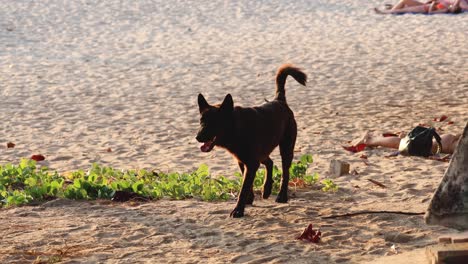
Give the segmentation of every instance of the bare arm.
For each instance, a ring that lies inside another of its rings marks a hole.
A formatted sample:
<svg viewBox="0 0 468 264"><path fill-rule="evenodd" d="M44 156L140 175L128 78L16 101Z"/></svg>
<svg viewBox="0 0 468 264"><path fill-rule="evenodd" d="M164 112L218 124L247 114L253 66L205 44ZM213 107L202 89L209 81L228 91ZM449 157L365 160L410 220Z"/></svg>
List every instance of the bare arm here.
<svg viewBox="0 0 468 264"><path fill-rule="evenodd" d="M457 8L461 7L460 6L461 0L456 0L452 6L450 6L450 12L455 12Z"/></svg>
<svg viewBox="0 0 468 264"><path fill-rule="evenodd" d="M459 11L467 11L468 9L468 2L465 0L456 0L453 5L450 6L449 11L453 13L454 13L458 10Z"/></svg>

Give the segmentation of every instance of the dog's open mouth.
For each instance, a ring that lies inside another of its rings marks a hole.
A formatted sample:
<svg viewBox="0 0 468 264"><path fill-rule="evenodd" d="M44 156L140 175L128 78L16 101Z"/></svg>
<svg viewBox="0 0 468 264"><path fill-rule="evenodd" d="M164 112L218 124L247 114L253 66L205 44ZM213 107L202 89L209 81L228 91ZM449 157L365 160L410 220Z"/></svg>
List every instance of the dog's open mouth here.
<svg viewBox="0 0 468 264"><path fill-rule="evenodd" d="M203 152L209 152L214 148L215 144L216 137L214 137L214 138L208 141L203 143L200 147L200 150Z"/></svg>

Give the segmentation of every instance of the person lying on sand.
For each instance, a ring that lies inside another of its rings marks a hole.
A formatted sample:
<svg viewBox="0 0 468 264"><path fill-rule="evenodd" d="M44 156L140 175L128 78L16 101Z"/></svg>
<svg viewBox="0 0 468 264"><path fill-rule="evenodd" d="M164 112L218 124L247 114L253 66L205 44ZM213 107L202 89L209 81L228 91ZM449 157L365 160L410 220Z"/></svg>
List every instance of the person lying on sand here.
<svg viewBox="0 0 468 264"><path fill-rule="evenodd" d="M386 136L376 136L372 134L372 133L368 131L359 139L353 142L353 146L357 146L361 144L365 144L365 146L372 147L384 147L388 148L399 149L400 142L402 138L403 138L407 135L402 132L398 135ZM461 134L457 135L449 134L445 134L440 136L441 138L442 148L441 152L448 154L453 154L456 147ZM432 148L433 153L437 152L438 145L436 141L433 141Z"/></svg>
<svg viewBox="0 0 468 264"><path fill-rule="evenodd" d="M466 11L468 10L468 0L431 0L423 3L416 0L400 0L394 7L390 6L389 10L380 10L377 8L374 9L376 13L381 14L393 14L416 13L430 14L445 13L454 13L454 14Z"/></svg>

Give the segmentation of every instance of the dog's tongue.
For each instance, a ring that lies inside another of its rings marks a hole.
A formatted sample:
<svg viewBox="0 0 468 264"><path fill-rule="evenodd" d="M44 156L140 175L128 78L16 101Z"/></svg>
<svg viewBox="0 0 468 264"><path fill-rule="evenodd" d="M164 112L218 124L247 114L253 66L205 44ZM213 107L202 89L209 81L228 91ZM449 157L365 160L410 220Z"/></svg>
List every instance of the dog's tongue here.
<svg viewBox="0 0 468 264"><path fill-rule="evenodd" d="M212 148L213 141L210 141L206 142L200 146L200 150L203 152L210 152Z"/></svg>

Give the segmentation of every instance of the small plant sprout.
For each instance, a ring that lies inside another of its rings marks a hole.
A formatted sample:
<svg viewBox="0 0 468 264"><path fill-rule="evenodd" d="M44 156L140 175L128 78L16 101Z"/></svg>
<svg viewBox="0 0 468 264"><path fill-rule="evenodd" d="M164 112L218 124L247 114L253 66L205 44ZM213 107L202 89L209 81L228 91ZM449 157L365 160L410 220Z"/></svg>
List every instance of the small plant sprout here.
<svg viewBox="0 0 468 264"><path fill-rule="evenodd" d="M323 184L322 191L328 192L329 191L336 192L338 190L338 186L330 179L325 179L320 182Z"/></svg>

